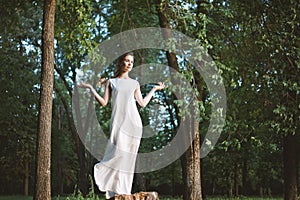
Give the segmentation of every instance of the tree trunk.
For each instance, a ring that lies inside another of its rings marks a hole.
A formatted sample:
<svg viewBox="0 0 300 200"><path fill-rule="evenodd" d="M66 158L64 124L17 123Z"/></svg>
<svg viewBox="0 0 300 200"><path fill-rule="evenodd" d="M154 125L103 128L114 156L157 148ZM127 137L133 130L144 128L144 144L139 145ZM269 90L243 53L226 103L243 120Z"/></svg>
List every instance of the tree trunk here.
<svg viewBox="0 0 300 200"><path fill-rule="evenodd" d="M85 129L83 123L80 118L80 117L77 119L78 125L78 130L77 130L74 122L75 122L72 112L70 109L70 106L62 93L59 88L55 87L55 90L63 104L65 110L67 114L66 117L67 115L68 124L70 128L72 136L75 142L77 156L78 156L79 167L78 182L78 188L83 195L86 195L88 192L88 185L87 168L86 149L77 132L78 131L82 134L85 132L86 128ZM70 98L72 98L72 90L69 86L67 81L65 78L63 73L56 67L55 68L56 72L58 73L70 95ZM79 99L77 98L75 103L74 103L76 115L77 116L81 116L80 110L79 107ZM78 92L78 88L77 88L75 80L73 80L75 84L74 91L76 93ZM91 97L91 100L89 104L92 104L93 97ZM74 96L78 97L78 94Z"/></svg>
<svg viewBox="0 0 300 200"><path fill-rule="evenodd" d="M200 151L199 124L197 120L191 120L189 124L186 124L185 130L187 130L187 134L189 134L191 138L193 133L194 135L194 139L191 146L188 149L181 158L182 174L184 185L184 189L183 200L201 200L202 198L201 178L200 159ZM185 139L187 138L182 138Z"/></svg>
<svg viewBox="0 0 300 200"><path fill-rule="evenodd" d="M170 28L171 28L169 20L166 14L167 12L166 8L167 8L166 2L161 0L158 0L157 3L156 7L160 25L161 28L165 28L162 32L163 37L164 39L173 38L172 33ZM175 52L166 52L166 56L168 61L168 64L169 66L177 71L179 71L179 68Z"/></svg>
<svg viewBox="0 0 300 200"><path fill-rule="evenodd" d="M72 131L76 136L77 152L78 150L77 154L79 159L79 170L80 168L79 175L79 188L83 195L86 195L88 192L88 179L86 171L86 163L85 150L84 141L81 141L78 134L77 133L78 130L79 134L84 134L86 133L86 129L85 129L82 121L80 115L81 117L81 114L79 106L79 102L75 103L74 103L77 120L77 132L75 127L74 125L74 127L75 129ZM76 93L77 91L78 93L78 89L76 85L74 89ZM77 95L76 95L77 97L79 96ZM76 100L79 101L79 99Z"/></svg>
<svg viewBox="0 0 300 200"><path fill-rule="evenodd" d="M139 173L136 173L134 176L134 187L135 191L144 191L146 190L146 186L145 181L143 174Z"/></svg>
<svg viewBox="0 0 300 200"><path fill-rule="evenodd" d="M261 185L259 188L259 196L262 197L264 196L263 189L263 187Z"/></svg>
<svg viewBox="0 0 300 200"><path fill-rule="evenodd" d="M183 180L185 187L185 192L183 195L183 200L202 200L201 185L201 179L200 172L201 174L200 165L200 141L199 128L199 124L197 120L192 120L187 130L187 134L195 135L193 143L181 158L182 174ZM167 15L167 1L157 0L156 7L160 25L161 28L165 28L162 33L164 39L173 38L171 30L170 22ZM175 52L166 52L166 56L168 61L168 65L175 70L179 72L179 68ZM200 86L201 91L201 83L200 81L196 87ZM178 115L178 108L176 107L176 112Z"/></svg>
<svg viewBox="0 0 300 200"><path fill-rule="evenodd" d="M201 184L200 155L200 148L199 127L199 123L195 120L191 120L190 133L190 134L194 134L194 140L191 146L190 146L185 154L186 158L186 175L187 179L185 184L187 192L186 197L185 195L186 200L201 200L202 198Z"/></svg>
<svg viewBox="0 0 300 200"><path fill-rule="evenodd" d="M233 181L231 175L228 175L227 178L227 187L228 191L227 189L228 193L228 197L231 198L233 195Z"/></svg>
<svg viewBox="0 0 300 200"><path fill-rule="evenodd" d="M247 180L248 174L248 157L244 154L243 160L242 173L242 191L244 196L247 196L248 194L249 187L248 186L248 178ZM246 154L248 153L247 151Z"/></svg>
<svg viewBox="0 0 300 200"><path fill-rule="evenodd" d="M175 169L175 165L173 165L172 170L172 175L171 182L172 192L171 190L172 197L175 197L176 185L175 183L176 179Z"/></svg>
<svg viewBox="0 0 300 200"><path fill-rule="evenodd" d="M297 145L296 147L297 141L297 136L289 134L283 138L283 158L284 164L283 162L284 168L284 189L285 187L284 198L286 200L297 200L298 198L297 183L297 155L296 151Z"/></svg>
<svg viewBox="0 0 300 200"><path fill-rule="evenodd" d="M24 166L25 164L24 169L24 195L27 196L29 195L29 158L26 158L25 162L24 160Z"/></svg>
<svg viewBox="0 0 300 200"><path fill-rule="evenodd" d="M239 187L238 174L239 174L238 171L238 166L237 161L236 161L234 169L234 193L236 197L239 196L239 189L238 185Z"/></svg>
<svg viewBox="0 0 300 200"><path fill-rule="evenodd" d="M267 190L267 194L270 199L272 196L272 191L270 187L268 187Z"/></svg>
<svg viewBox="0 0 300 200"><path fill-rule="evenodd" d="M51 200L51 183L50 179L51 147L51 132L52 110L52 104L54 69L54 28L55 6L55 0L45 0L44 3L43 29L42 40L42 60L41 83L39 109L39 118L37 144L37 163L35 189L34 200Z"/></svg>
<svg viewBox="0 0 300 200"><path fill-rule="evenodd" d="M68 124L69 125L72 135L72 136L75 142L77 153L79 165L78 186L83 195L87 194L88 190L88 183L86 165L85 147L80 138L77 132L74 119L72 113L72 112L69 107L70 107L67 101L58 88L55 88L55 90L58 94L63 104L65 111L66 109ZM60 77L64 83L64 84L69 92L70 97L72 98L72 91L69 87L66 80L61 72L58 68L55 68L56 72L60 75ZM76 116L81 116L80 111L78 106L80 102L74 103L75 105L75 109L77 113ZM78 125L78 126L80 130L77 130L82 133L84 129L81 120L80 121ZM78 88L75 86L74 90L76 94ZM79 98L74 100L79 101ZM75 85L76 85L75 81L74 80Z"/></svg>
<svg viewBox="0 0 300 200"><path fill-rule="evenodd" d="M24 151L25 156L24 157L24 195L27 196L29 195L29 174L30 172L29 167L30 157L28 143L27 143L23 146L25 146Z"/></svg>
<svg viewBox="0 0 300 200"><path fill-rule="evenodd" d="M188 179L187 174L187 152L185 152L184 155L182 155L180 159L181 163L182 174L182 178L184 187L183 196L183 200L188 200L187 182Z"/></svg>

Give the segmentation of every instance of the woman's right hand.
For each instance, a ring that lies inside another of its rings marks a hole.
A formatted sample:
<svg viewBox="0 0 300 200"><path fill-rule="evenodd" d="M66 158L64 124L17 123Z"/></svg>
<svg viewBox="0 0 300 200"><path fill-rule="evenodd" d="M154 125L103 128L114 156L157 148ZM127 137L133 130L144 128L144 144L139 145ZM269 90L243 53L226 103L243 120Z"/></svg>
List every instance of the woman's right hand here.
<svg viewBox="0 0 300 200"><path fill-rule="evenodd" d="M106 106L109 98L109 91L108 89L109 85L108 83L104 92L104 97L101 97L97 92L92 85L87 83L82 82L77 86L80 87L90 89L90 90L92 94L93 95L94 95L97 100L102 106Z"/></svg>
<svg viewBox="0 0 300 200"><path fill-rule="evenodd" d="M100 78L98 82L98 87L101 87L103 83L106 83L107 81L107 79L105 78Z"/></svg>

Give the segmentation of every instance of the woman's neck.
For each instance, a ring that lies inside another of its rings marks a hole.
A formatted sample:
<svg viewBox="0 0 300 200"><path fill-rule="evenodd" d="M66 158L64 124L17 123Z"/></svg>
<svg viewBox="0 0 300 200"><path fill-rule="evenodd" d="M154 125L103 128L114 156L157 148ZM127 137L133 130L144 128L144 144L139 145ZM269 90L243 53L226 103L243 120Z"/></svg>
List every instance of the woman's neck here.
<svg viewBox="0 0 300 200"><path fill-rule="evenodd" d="M128 79L129 78L129 74L128 73L124 73L120 75L117 77L123 79Z"/></svg>

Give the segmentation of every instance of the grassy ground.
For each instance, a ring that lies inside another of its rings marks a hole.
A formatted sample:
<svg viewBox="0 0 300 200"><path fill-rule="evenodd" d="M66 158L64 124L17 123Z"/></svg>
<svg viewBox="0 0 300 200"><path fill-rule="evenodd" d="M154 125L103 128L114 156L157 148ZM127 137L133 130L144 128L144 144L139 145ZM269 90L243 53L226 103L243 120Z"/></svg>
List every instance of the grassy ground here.
<svg viewBox="0 0 300 200"><path fill-rule="evenodd" d="M246 197L234 198L216 197L208 197L207 200L281 200L284 198L264 198ZM30 200L34 199L32 197L16 196L0 196L0 200ZM160 197L160 200L181 200L181 198L176 198ZM55 197L51 199L54 200L67 200L68 198L66 197ZM105 200L104 199L103 197L99 199L101 199L101 200ZM91 200L91 198L88 198L88 200ZM77 198L81 200L83 199L79 198ZM72 199L72 200L75 198L69 198Z"/></svg>
<svg viewBox="0 0 300 200"><path fill-rule="evenodd" d="M32 197L18 196L0 196L0 200L32 200L33 198Z"/></svg>
<svg viewBox="0 0 300 200"><path fill-rule="evenodd" d="M252 197L246 197L234 198L218 197L208 197L207 200L283 200L283 198L268 198Z"/></svg>

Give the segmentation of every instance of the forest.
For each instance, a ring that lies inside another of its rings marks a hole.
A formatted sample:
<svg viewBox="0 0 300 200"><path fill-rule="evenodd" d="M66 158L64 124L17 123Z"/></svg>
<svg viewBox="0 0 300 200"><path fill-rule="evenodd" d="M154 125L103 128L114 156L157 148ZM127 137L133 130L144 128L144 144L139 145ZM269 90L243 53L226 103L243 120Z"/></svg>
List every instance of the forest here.
<svg viewBox="0 0 300 200"><path fill-rule="evenodd" d="M81 93L86 99L85 106L94 106L96 122L108 138L111 107L101 107L90 94L77 87L79 77L85 80L94 72L97 78L112 78L117 56L125 47L106 48L103 53L111 56L111 63L101 55L93 56L98 46L112 41L119 33L132 33L141 38L127 37L128 51L134 51L134 67L140 80L151 80L140 86L144 96L153 86L151 79L156 76L165 78L167 89L156 93L147 107L138 107L144 126L156 131L151 137L142 137L139 154L165 149L173 144L180 131L187 137L193 137L192 141L182 153L169 152L170 161L158 155L153 162L166 164L154 170L142 170L134 175L132 193L143 191L157 191L159 196L189 200L201 200L209 197L240 198L245 197L278 198L288 200L298 200L300 187L299 170L300 132L300 4L297 0L104 0L0 0L0 50L1 70L0 89L1 93L0 106L0 196L20 195L43 199L37 195L66 196L74 194L87 195L93 187L97 195L102 195L95 185L93 178L93 168L99 159L85 144L98 140L93 138L81 138L79 133L87 131L87 127L78 124L76 105L76 94ZM195 46L183 50L174 35L186 37L201 46L201 55L197 54ZM208 56L216 71L208 76L199 69ZM192 96L181 98L173 92L194 95L192 105L186 105ZM187 81L182 86L172 84L179 76ZM155 47L160 36L167 43L160 49ZM96 59L96 66L87 66L87 58ZM40 176L41 170L48 168L47 177ZM167 66L160 71L155 71L155 66ZM218 138L207 139L210 131ZM183 141L174 148L181 152ZM104 87L98 87L97 91L102 95ZM48 90L48 99L43 99L43 94ZM222 88L214 93L212 88ZM213 119L218 122L211 127ZM86 116L87 125L90 118ZM204 147L210 149L202 151Z"/></svg>

